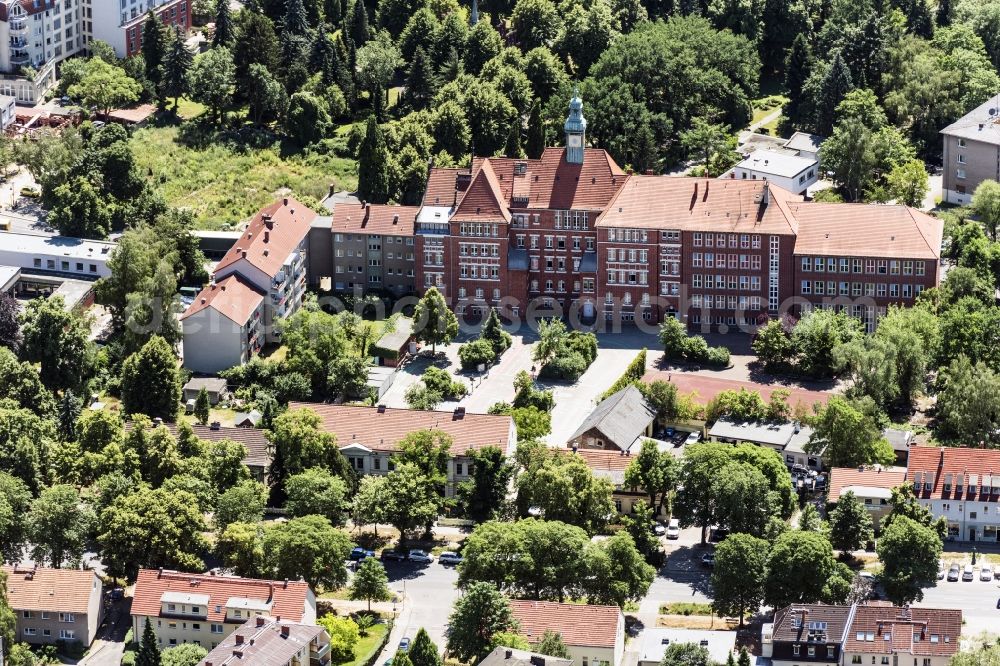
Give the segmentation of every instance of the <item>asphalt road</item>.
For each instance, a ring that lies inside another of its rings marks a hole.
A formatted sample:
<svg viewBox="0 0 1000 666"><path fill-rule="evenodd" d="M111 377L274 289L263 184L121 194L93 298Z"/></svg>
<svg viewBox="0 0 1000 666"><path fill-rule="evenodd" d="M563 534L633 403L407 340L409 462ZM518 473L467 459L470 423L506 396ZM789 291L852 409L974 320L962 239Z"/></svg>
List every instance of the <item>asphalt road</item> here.
<svg viewBox="0 0 1000 666"><path fill-rule="evenodd" d="M1000 581L981 581L977 579L970 582L939 580L937 586L924 590L924 600L914 605L923 607L954 608L962 609L965 622L962 636L969 637L984 631L996 632L1000 624L1000 609L998 605L1000 598ZM978 578L978 568L976 572Z"/></svg>
<svg viewBox="0 0 1000 666"><path fill-rule="evenodd" d="M456 586L458 575L454 567L442 565L436 562L430 564L420 565L409 562L385 562L390 587L407 600L397 620L385 649L376 664L378 666L394 656L401 638L408 637L412 640L420 628L424 628L441 651L445 649L447 621L455 601L460 596Z"/></svg>

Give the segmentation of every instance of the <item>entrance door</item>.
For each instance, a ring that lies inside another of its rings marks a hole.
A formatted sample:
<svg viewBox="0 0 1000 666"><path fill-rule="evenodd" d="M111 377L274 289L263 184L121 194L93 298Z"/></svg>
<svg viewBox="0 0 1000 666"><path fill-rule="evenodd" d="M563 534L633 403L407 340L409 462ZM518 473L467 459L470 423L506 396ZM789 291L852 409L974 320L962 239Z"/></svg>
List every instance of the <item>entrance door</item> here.
<svg viewBox="0 0 1000 666"><path fill-rule="evenodd" d="M969 530L969 541L976 541L976 528L974 527L970 527Z"/></svg>
<svg viewBox="0 0 1000 666"><path fill-rule="evenodd" d="M591 318L594 316L595 308L593 301L588 300L583 303L583 316L586 318Z"/></svg>

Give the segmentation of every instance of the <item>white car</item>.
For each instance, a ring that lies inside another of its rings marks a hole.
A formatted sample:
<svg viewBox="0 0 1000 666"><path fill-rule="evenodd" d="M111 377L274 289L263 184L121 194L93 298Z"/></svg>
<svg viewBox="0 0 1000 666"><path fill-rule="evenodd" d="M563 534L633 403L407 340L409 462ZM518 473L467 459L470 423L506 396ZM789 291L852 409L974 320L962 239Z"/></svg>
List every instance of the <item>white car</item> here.
<svg viewBox="0 0 1000 666"><path fill-rule="evenodd" d="M701 439L701 434L697 432L693 432L688 435L685 441L685 445L690 445L698 443Z"/></svg>
<svg viewBox="0 0 1000 666"><path fill-rule="evenodd" d="M970 564L966 564L963 569L962 576L962 581L974 581L974 567Z"/></svg>
<svg viewBox="0 0 1000 666"><path fill-rule="evenodd" d="M680 531L679 524L679 520L675 518L671 518L666 529L666 538L671 539L678 539Z"/></svg>
<svg viewBox="0 0 1000 666"><path fill-rule="evenodd" d="M980 575L980 581L992 581L994 577L993 569L990 564L985 564L981 566Z"/></svg>
<svg viewBox="0 0 1000 666"><path fill-rule="evenodd" d="M665 533L665 528L661 523L654 521L651 526L652 530L656 536L663 536Z"/></svg>
<svg viewBox="0 0 1000 666"><path fill-rule="evenodd" d="M440 554L438 560L441 565L457 565L462 562L462 558L457 552L445 551Z"/></svg>
<svg viewBox="0 0 1000 666"><path fill-rule="evenodd" d="M422 563L433 563L434 558L423 550L415 549L411 549L408 554L408 558L411 562Z"/></svg>

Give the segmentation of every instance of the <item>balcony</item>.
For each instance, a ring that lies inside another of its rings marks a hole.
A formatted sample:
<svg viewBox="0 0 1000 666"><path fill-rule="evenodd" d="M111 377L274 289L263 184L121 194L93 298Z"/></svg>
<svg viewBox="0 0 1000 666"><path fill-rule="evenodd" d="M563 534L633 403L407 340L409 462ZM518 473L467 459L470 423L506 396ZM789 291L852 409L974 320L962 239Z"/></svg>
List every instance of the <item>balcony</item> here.
<svg viewBox="0 0 1000 666"><path fill-rule="evenodd" d="M26 32L28 27L26 20L22 19L11 19L9 22L9 29L11 33L22 33Z"/></svg>
<svg viewBox="0 0 1000 666"><path fill-rule="evenodd" d="M12 52L11 54L10 61L12 66L26 66L30 64L30 57L27 53L23 52Z"/></svg>

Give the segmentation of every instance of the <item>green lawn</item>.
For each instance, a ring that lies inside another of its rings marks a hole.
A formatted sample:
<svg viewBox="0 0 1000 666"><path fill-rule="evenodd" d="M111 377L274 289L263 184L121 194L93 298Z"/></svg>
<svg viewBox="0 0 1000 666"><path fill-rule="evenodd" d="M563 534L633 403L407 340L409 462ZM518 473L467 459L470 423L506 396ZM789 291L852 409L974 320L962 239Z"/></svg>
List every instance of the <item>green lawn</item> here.
<svg viewBox="0 0 1000 666"><path fill-rule="evenodd" d="M263 146L249 145L227 137L204 141L195 146L178 141L182 131L176 126L140 128L132 137L132 146L141 172L149 176L155 189L164 196L169 205L191 210L199 228L212 229L227 228L247 218L286 189L306 204L314 206L325 196L331 183L337 189L354 190L357 181L356 163L352 160L329 155L292 152L278 141ZM197 111L182 100L180 107L181 113Z"/></svg>
<svg viewBox="0 0 1000 666"><path fill-rule="evenodd" d="M752 123L756 123L765 117L782 108L789 101L786 95L776 94L754 100L752 104L753 110ZM758 131L761 133L777 134L777 128L782 118L780 114L771 121L761 127Z"/></svg>
<svg viewBox="0 0 1000 666"><path fill-rule="evenodd" d="M389 628L388 622L371 626L368 631L368 636L361 637L355 647L354 653L355 657L351 662L345 662L340 666L360 666L366 663L372 658L372 654L381 648L382 642L385 635Z"/></svg>
<svg viewBox="0 0 1000 666"><path fill-rule="evenodd" d="M201 115L205 112L207 107L199 103L184 97L178 98L177 109L177 113L180 118L187 120L195 118ZM168 109L173 109L173 102L168 103Z"/></svg>

